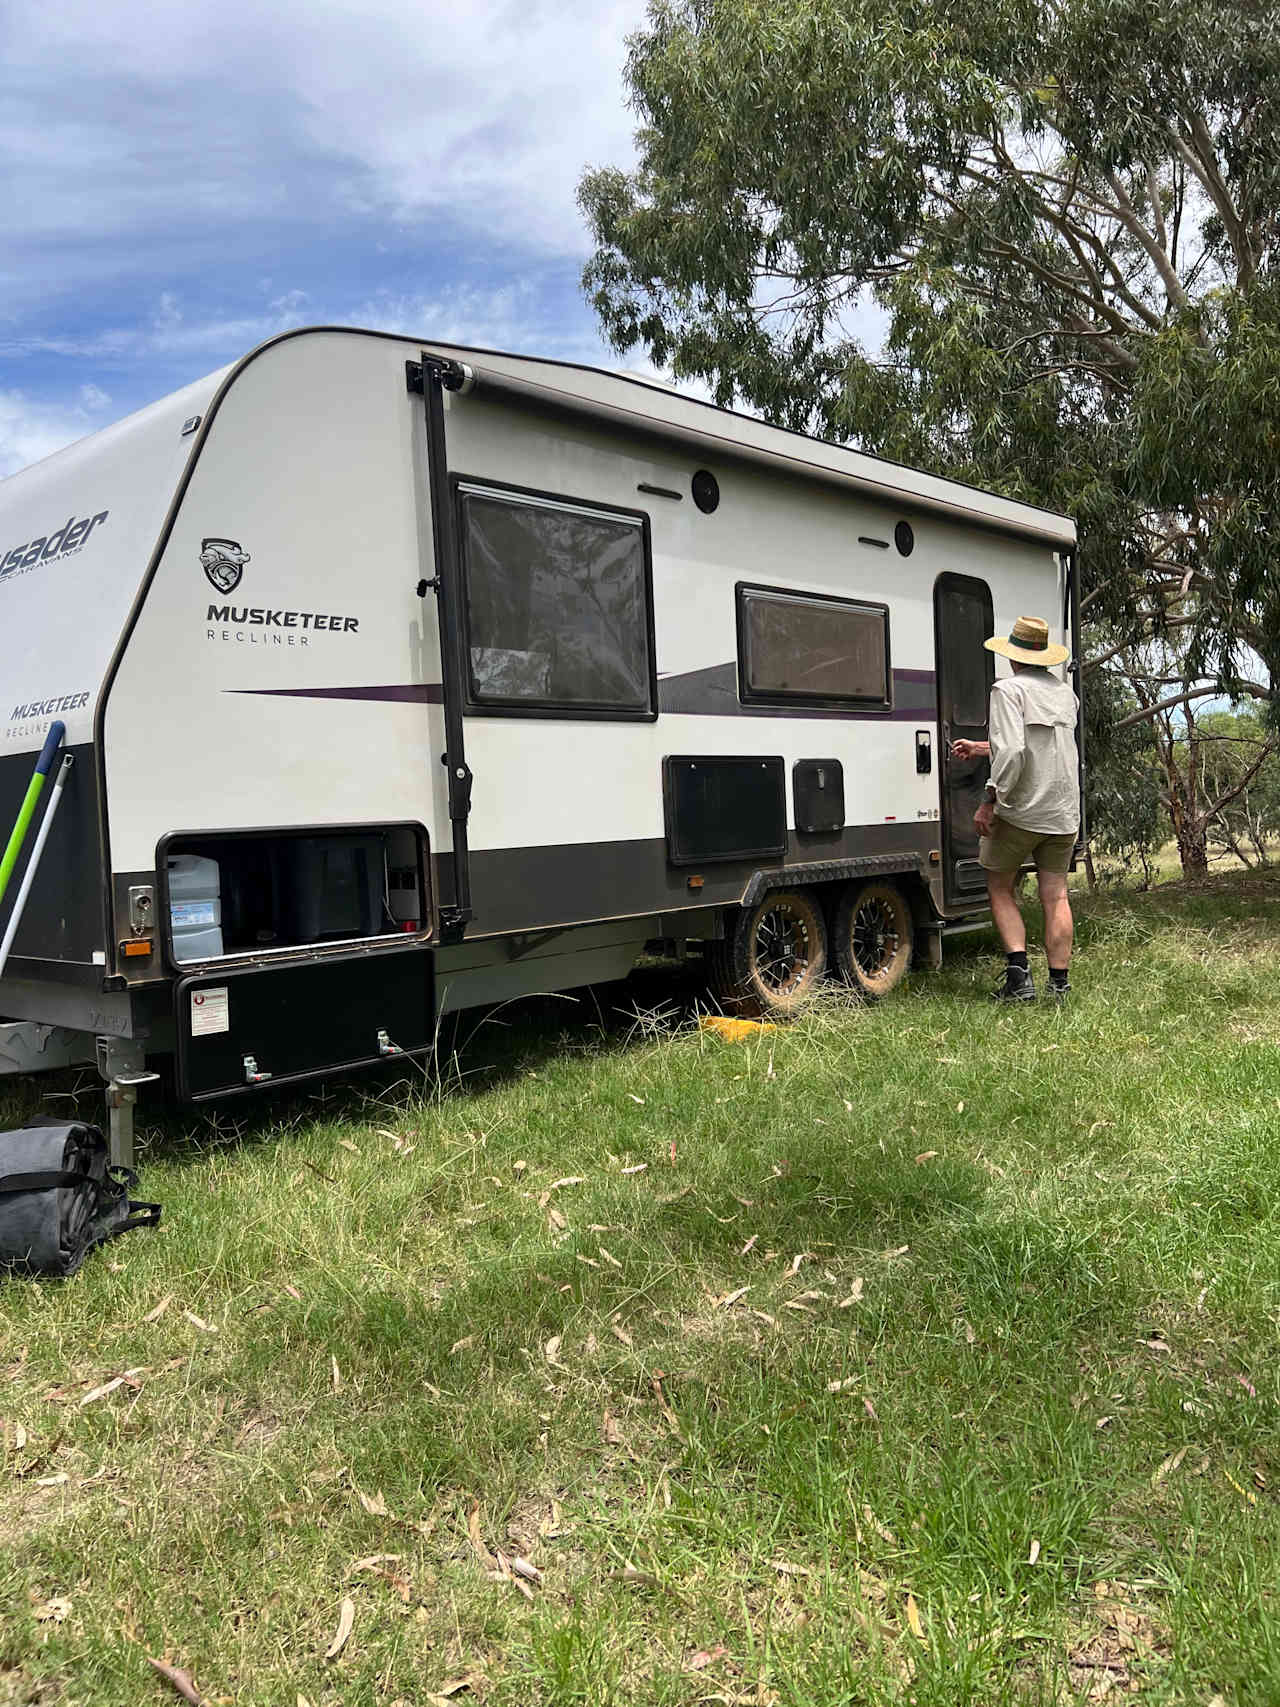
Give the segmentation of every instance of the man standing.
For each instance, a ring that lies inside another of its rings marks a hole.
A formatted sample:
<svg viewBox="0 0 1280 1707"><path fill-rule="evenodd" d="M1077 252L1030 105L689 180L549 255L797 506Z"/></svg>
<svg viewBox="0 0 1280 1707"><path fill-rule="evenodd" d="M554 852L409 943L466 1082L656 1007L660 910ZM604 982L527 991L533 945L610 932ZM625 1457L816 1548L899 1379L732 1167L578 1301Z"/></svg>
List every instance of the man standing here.
<svg viewBox="0 0 1280 1707"><path fill-rule="evenodd" d="M992 772L985 799L973 818L980 835L979 861L986 872L991 911L1007 954L1006 978L994 994L999 1001L1033 1001L1036 992L1027 959L1025 927L1014 890L1020 868L1034 862L1043 911L1050 995L1061 1000L1068 992L1073 926L1066 876L1080 824L1078 760L1075 738L1078 704L1072 689L1050 671L1067 658L1068 648L1050 643L1047 623L1037 618L1021 617L1008 636L987 639L986 648L1012 661L1013 675L996 681L991 692L987 743L956 741L953 752L962 761L989 752Z"/></svg>

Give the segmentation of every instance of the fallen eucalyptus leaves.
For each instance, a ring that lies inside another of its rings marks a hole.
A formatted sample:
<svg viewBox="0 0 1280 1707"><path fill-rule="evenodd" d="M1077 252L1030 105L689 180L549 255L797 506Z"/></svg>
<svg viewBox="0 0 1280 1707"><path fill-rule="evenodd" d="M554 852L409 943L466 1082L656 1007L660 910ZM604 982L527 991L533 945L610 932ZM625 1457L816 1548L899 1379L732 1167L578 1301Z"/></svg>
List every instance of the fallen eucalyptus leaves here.
<svg viewBox="0 0 1280 1707"><path fill-rule="evenodd" d="M340 1607L338 1624L333 1637L324 1655L325 1661L332 1661L341 1653L351 1635L354 1624L355 1612L354 1604L350 1597L343 1597Z"/></svg>

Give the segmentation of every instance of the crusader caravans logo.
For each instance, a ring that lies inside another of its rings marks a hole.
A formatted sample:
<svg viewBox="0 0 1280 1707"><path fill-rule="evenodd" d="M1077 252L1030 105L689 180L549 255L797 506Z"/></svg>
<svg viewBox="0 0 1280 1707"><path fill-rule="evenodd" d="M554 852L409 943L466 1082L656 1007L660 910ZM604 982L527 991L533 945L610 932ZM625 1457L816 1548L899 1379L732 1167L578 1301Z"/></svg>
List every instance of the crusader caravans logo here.
<svg viewBox="0 0 1280 1707"><path fill-rule="evenodd" d="M224 594L230 594L238 587L242 578L244 565L250 560L250 554L242 550L238 542L224 538L211 537L202 540L200 560L207 578L214 588Z"/></svg>

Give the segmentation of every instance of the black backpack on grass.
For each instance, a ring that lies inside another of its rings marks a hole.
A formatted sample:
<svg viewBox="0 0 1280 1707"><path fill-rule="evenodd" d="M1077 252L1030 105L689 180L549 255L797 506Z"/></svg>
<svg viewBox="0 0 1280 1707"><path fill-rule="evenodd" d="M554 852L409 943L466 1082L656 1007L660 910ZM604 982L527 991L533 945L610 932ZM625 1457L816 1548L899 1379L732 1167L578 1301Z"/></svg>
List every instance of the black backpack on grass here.
<svg viewBox="0 0 1280 1707"><path fill-rule="evenodd" d="M0 1278L15 1276L69 1277L78 1270L91 1248L134 1227L157 1224L161 1206L130 1199L138 1180L132 1170L108 1165L108 1146L99 1128L81 1123L45 1121L0 1134Z"/></svg>

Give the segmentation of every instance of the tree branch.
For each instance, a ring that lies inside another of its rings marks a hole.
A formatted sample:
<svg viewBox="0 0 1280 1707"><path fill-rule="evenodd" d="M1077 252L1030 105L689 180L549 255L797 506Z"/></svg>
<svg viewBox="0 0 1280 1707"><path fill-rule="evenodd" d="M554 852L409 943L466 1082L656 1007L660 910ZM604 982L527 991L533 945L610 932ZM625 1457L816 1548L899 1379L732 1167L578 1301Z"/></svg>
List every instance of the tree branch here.
<svg viewBox="0 0 1280 1707"><path fill-rule="evenodd" d="M998 256L1026 269L1047 284L1076 302L1095 316L1106 321L1119 336L1130 336L1135 329L1118 310L1102 297L1092 296L1067 276L1053 270L1001 239L987 239L987 246L993 257ZM1151 328L1156 329L1160 323L1157 317L1150 316Z"/></svg>
<svg viewBox="0 0 1280 1707"><path fill-rule="evenodd" d="M1128 288L1128 281L1114 256L1094 231L1056 214L1045 206L1045 216L1070 246L1078 263L1091 281L1101 299L1108 289L1113 290L1138 318L1144 320L1153 331L1161 326L1161 317L1145 306ZM1108 269L1113 282L1107 287L1098 271L1085 259L1081 246L1086 243Z"/></svg>
<svg viewBox="0 0 1280 1707"><path fill-rule="evenodd" d="M1179 155L1204 188L1222 219L1235 256L1241 284L1251 282L1253 275L1253 260L1240 217L1217 171L1213 158L1213 146L1202 118L1196 115L1192 121L1193 136L1201 131L1208 144L1208 154L1205 158L1171 125L1169 131Z"/></svg>
<svg viewBox="0 0 1280 1707"><path fill-rule="evenodd" d="M1169 256L1170 264L1175 265L1174 259L1169 250L1168 233L1163 214L1161 202L1161 192L1158 174L1153 163L1144 161L1148 199L1152 211L1156 240Z"/></svg>
<svg viewBox="0 0 1280 1707"><path fill-rule="evenodd" d="M1209 697L1227 697L1220 686L1209 685L1186 692L1181 692L1155 704L1146 707L1135 713L1131 713L1112 726L1114 732L1147 720L1168 709L1182 705L1189 711L1191 701ZM1254 684L1240 683L1236 691L1237 697L1252 697L1269 701L1272 696L1270 691Z"/></svg>
<svg viewBox="0 0 1280 1707"><path fill-rule="evenodd" d="M1108 176L1120 204L1121 218L1126 228L1142 246L1161 275L1170 304L1180 309L1186 309L1188 299L1185 290L1161 244L1145 228L1117 174L1113 170Z"/></svg>
<svg viewBox="0 0 1280 1707"><path fill-rule="evenodd" d="M1236 784L1228 789L1210 806L1206 807L1202 816L1207 819L1214 816L1246 790L1267 758L1274 750L1274 742L1268 742L1263 748Z"/></svg>

